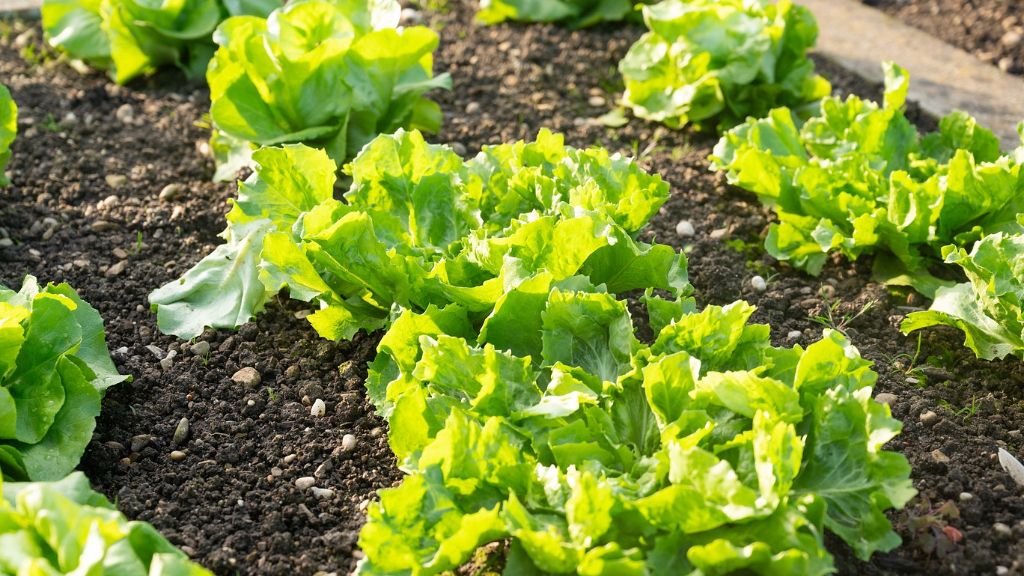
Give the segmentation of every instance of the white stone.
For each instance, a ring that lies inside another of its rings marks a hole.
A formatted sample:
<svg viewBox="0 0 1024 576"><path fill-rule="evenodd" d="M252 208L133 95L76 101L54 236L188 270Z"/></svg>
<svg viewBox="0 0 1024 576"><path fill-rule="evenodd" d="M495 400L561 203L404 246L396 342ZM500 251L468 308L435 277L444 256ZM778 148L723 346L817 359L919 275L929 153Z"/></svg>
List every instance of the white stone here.
<svg viewBox="0 0 1024 576"><path fill-rule="evenodd" d="M766 281L761 275L756 275L751 278L750 283L755 292L762 293L766 291L767 287Z"/></svg>
<svg viewBox="0 0 1024 576"><path fill-rule="evenodd" d="M677 223L675 230L678 236L685 237L690 237L695 235L695 229L691 221L687 220L682 220Z"/></svg>
<svg viewBox="0 0 1024 576"><path fill-rule="evenodd" d="M342 439L341 447L343 451L347 452L352 450L356 445L356 437L351 434L345 434Z"/></svg>

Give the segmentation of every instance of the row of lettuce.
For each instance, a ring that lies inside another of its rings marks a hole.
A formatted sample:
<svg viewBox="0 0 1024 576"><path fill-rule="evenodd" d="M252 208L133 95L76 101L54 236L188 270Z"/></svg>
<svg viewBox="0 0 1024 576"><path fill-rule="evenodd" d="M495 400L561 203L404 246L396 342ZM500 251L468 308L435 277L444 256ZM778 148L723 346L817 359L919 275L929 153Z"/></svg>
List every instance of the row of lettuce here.
<svg viewBox="0 0 1024 576"><path fill-rule="evenodd" d="M770 255L816 275L834 251L851 259L874 254L876 275L887 283L907 285L936 301L932 311L908 318L906 331L937 323L953 325L967 332L967 345L985 359L1024 354L1023 285L1012 272L1021 267L1019 214L1024 211L1024 147L1004 155L997 138L961 111L942 119L938 131L922 135L904 114L909 75L896 65L886 64L886 90L883 105L857 98L831 99L829 82L817 74L808 53L819 32L811 12L789 1L671 0L634 6L626 1L555 0L539 6L523 0L483 1L478 17L489 24L504 20L549 21L577 26L642 17L649 31L634 44L620 64L625 90L621 102L637 116L678 128L688 125L725 132L711 159L713 167L726 173L730 182L753 192L779 215L765 242ZM162 64L175 64L198 77L204 70L211 89L212 146L218 166L216 179L228 179L253 162L253 149L295 142L322 149L340 166L378 135L402 128L436 131L441 123L440 108L423 94L452 84L448 75L433 76L433 53L438 46L438 34L422 26L400 27L401 9L396 0L304 0L281 7L272 0L245 2L194 0L153 9L132 0L93 3L48 0L42 12L50 42L74 56L111 69L113 77L122 82ZM970 282L955 284L944 263L960 265ZM1001 234L978 244L981 255L969 251L974 242L994 234Z"/></svg>
<svg viewBox="0 0 1024 576"><path fill-rule="evenodd" d="M568 148L561 137L542 130L536 141L489 146L467 162L446 146L428 144L416 130L375 138L344 170L353 181L342 201L333 199L336 167L325 152L297 144L258 150L256 170L241 186L228 218L227 241L186 275L151 294L161 329L188 339L209 326L232 328L258 314L264 303L282 290L318 310L307 319L319 335L332 340L348 339L359 331L385 330L366 382L368 396L388 423L388 440L406 476L400 486L382 491L360 536L362 574L436 574L458 568L488 542L511 541L505 571L510 574L568 573L609 575L730 572L828 574L835 568L824 543L826 529L841 538L863 559L900 543L884 512L904 505L914 494L905 457L881 449L901 428L886 406L871 399L876 375L841 333L830 331L809 347L773 348L767 326L748 323L754 308L744 302L698 309L690 293L686 257L672 247L635 240L668 197L668 185L630 161L600 149ZM634 319L631 302L645 313Z"/></svg>
<svg viewBox="0 0 1024 576"><path fill-rule="evenodd" d="M385 329L367 384L368 395L389 425L389 441L407 478L372 505L361 539L364 574L433 574L456 568L485 543L508 540L507 572L600 574L829 573L835 568L823 544L827 528L863 558L900 543L884 514L913 496L906 459L881 448L901 427L871 395L876 376L843 335L829 331L805 349L771 347L768 327L747 322L754 309L743 302L697 310L687 278L685 257L669 246L639 242L638 235L668 197L668 186L630 161L599 149L577 150L545 130L534 141L490 146L468 162L446 147L427 144L419 132L440 127L440 108L423 94L451 82L431 73L438 36L425 27L399 27L400 7L390 0L306 0L289 4L188 1L156 9L128 0L45 3L42 17L52 43L126 81L168 63L210 82L218 175L228 179L244 166L255 167L233 203L222 245L179 279L150 295L162 331L185 338L246 323L280 291L314 306L309 323L332 341ZM779 215L765 243L772 256L817 275L831 252L874 255L878 277L935 297L932 310L909 315L906 331L944 322L961 328L980 357L1024 356L1024 221L1024 147L1004 155L995 137L962 112L944 118L936 132L922 135L903 113L909 78L897 65L887 65L885 103L835 98L806 55L818 32L811 13L788 2L669 0L642 8L649 29L622 61L626 103L639 118L725 131L711 161L732 183L753 191ZM0 292L0 456L5 480L56 480L75 468L91 435L104 389L121 380L109 359L98 314L64 285L41 289L30 278L21 292ZM0 538L18 543L0 565L12 573L33 562L130 566L133 574L199 571L145 525L128 523L74 475L62 483L7 484ZM635 15L626 3L551 1L540 11L499 0L484 3L481 19L548 19L578 26ZM0 160L6 162L17 119L9 94L0 94ZM67 513L86 524L67 525L78 541L45 527L50 518ZM352 183L341 202L333 197L339 165ZM969 282L950 283L942 262L961 267Z"/></svg>
<svg viewBox="0 0 1024 576"><path fill-rule="evenodd" d="M875 255L876 276L887 283L907 285L936 301L932 310L907 319L905 332L938 323L956 326L967 334L967 345L983 358L1024 355L1023 284L1013 272L1021 267L1019 214L1024 211L1024 147L1005 155L993 134L959 111L943 119L937 132L922 135L904 114L909 78L897 65L886 65L886 91L883 105L855 97L837 100L807 54L819 32L811 12L789 1L671 0L634 6L626 1L557 0L538 4L521 0L483 1L478 17L489 24L506 20L547 21L579 26L641 17L649 30L633 46L619 65L625 88L622 103L638 117L680 127L725 131L710 161L735 184L757 194L780 217L765 241L770 255L817 275L832 251L853 259L863 254ZM255 148L296 142L323 149L339 166L354 157L374 136L401 128L436 131L441 123L440 108L424 93L451 85L448 75L433 76L433 53L438 46L438 34L423 26L400 27L401 9L396 0L304 0L282 7L273 1L194 0L155 8L129 0L102 2L47 0L42 13L50 42L78 58L109 69L116 80L125 81L169 63L200 77L204 70L211 89L212 148L218 165L216 179L229 179L252 162ZM959 264L969 281L958 284L949 280L958 276L942 264Z"/></svg>

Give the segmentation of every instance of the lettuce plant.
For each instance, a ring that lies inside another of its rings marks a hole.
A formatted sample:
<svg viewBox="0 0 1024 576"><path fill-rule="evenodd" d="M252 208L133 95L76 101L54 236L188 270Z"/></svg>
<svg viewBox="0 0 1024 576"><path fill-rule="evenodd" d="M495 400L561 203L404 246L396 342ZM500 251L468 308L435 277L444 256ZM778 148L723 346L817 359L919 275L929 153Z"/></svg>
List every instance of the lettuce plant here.
<svg viewBox="0 0 1024 576"><path fill-rule="evenodd" d="M5 186L10 183L4 172L11 156L10 147L17 135L17 127L18 109L8 89L0 83L0 186Z"/></svg>
<svg viewBox="0 0 1024 576"><path fill-rule="evenodd" d="M349 338L360 329L370 331L387 326L395 306L417 310L456 302L482 316L509 290L546 273L559 280L583 273L616 292L652 287L683 293L688 289L685 257L668 246L644 244L633 239L668 197L668 186L658 177L645 173L631 161L600 149L578 150L565 146L561 137L542 130L536 141L488 147L467 163L447 147L427 144L418 131L376 137L346 169L353 182L343 201L334 200L335 166L323 151L297 145L256 151L257 171L240 186L238 199L227 217L226 242L184 275L149 295L162 331L188 339L201 333L204 327L233 328L249 320L270 297L287 287L292 298L316 302L318 310L307 319L322 336L335 340Z"/></svg>
<svg viewBox="0 0 1024 576"><path fill-rule="evenodd" d="M325 150L338 165L352 158L363 146L379 134L406 128L436 131L441 126L440 106L422 95L434 88L450 88L448 75L432 76L433 52L440 42L436 33L425 27L398 28L400 9L397 0L302 0L275 11L266 18L242 17L229 19L218 28L215 38L219 48L207 74L212 100L211 113L216 135L213 148L219 168L217 179L229 179L239 165L244 165L253 147L302 142Z"/></svg>
<svg viewBox="0 0 1024 576"><path fill-rule="evenodd" d="M19 293L0 286L0 471L3 477L16 480L52 480L62 478L76 467L92 435L102 396L107 388L126 379L118 374L106 347L102 320L96 310L83 301L67 284L39 286L33 276L27 276Z"/></svg>
<svg viewBox="0 0 1024 576"><path fill-rule="evenodd" d="M505 574L645 575L650 574L830 574L836 570L823 542L825 528L845 541L861 559L900 543L884 512L904 505L914 494L905 457L881 449L902 427L871 395L877 376L840 332L826 330L822 339L805 348L772 348L768 326L747 324L754 308L743 302L696 311L692 301L646 298L654 340L648 345L637 340L627 305L583 278L520 286L508 292L476 332L471 311L457 305L400 314L382 340L369 375L369 396L389 421L389 442L407 476L398 487L382 490L361 533L360 544L365 553L359 574L438 574L458 567L486 542L511 541Z"/></svg>
<svg viewBox="0 0 1024 576"><path fill-rule="evenodd" d="M51 45L65 51L72 57L108 71L115 81L123 84L141 75L151 73L161 66L172 65L181 68L190 79L202 77L215 50L211 37L218 24L228 16L265 15L281 5L281 0L44 0L41 12L43 27Z"/></svg>
<svg viewBox="0 0 1024 576"><path fill-rule="evenodd" d="M486 24L496 24L507 20L531 22L552 22L566 24L574 28L582 28L605 22L639 19L638 5L644 3L650 4L658 0L481 0L481 6L477 18Z"/></svg>
<svg viewBox="0 0 1024 576"><path fill-rule="evenodd" d="M88 481L83 474L77 472L57 482L1 483L4 496L0 500L0 575L113 574L128 576L210 576L210 572L193 563L147 523L128 520L103 496L91 490Z"/></svg>
<svg viewBox="0 0 1024 576"><path fill-rule="evenodd" d="M726 172L729 182L753 192L777 213L780 222L772 225L764 245L771 255L817 276L831 251L856 260L861 254L875 254L876 275L892 283L910 285L930 297L942 283L930 275L927 267L939 262L939 251L949 243L962 247L988 233L1019 230L1014 217L1024 210L1024 154L1001 155L998 139L966 113L956 112L942 119L938 131L922 136L906 117L903 110L909 82L907 71L887 63L884 105L851 96L844 100L829 98L822 102L820 114L801 124L787 108L776 109L762 119L751 119L724 135L712 154L713 168Z"/></svg>
<svg viewBox="0 0 1024 576"><path fill-rule="evenodd" d="M949 325L962 331L966 337L965 344L981 358L989 360L1014 355L1024 360L1024 234L1010 234L998 233L986 237L975 243L971 251L951 245L943 249L945 262L959 266L967 276L968 282L938 289L932 307L927 311L910 313L900 327L906 333L936 325ZM1024 214L1021 218L1024 225Z"/></svg>
<svg viewBox="0 0 1024 576"><path fill-rule="evenodd" d="M648 30L631 48L619 66L625 85L623 102L638 117L661 122L673 128L693 124L698 127L729 128L749 116L762 117L774 106L789 106L801 110L810 110L831 91L830 84L815 73L815 66L806 54L816 41L818 30L813 14L788 0L666 0L642 10Z"/></svg>

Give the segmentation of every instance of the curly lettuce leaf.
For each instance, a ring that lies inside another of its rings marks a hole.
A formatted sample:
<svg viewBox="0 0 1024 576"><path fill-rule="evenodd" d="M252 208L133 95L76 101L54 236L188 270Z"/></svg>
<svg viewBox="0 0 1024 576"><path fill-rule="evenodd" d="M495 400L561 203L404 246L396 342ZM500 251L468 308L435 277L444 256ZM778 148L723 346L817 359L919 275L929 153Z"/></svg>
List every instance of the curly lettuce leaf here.
<svg viewBox="0 0 1024 576"><path fill-rule="evenodd" d="M211 90L211 117L218 137L265 146L297 142L324 149L338 165L352 158L376 136L403 128L438 131L441 118L440 108L422 95L434 88L450 88L448 75L432 76L433 53L439 42L437 34L424 27L398 28L398 3L393 0L379 1L362 0L339 3L320 0L302 0L277 9L265 17L237 16L222 22L213 36L218 48L206 76ZM244 162L245 146L221 147L218 164L234 167ZM230 172L218 169L219 176Z"/></svg>
<svg viewBox="0 0 1024 576"><path fill-rule="evenodd" d="M649 31L634 44L618 66L625 83L623 103L639 117L663 123L673 128L680 128L688 124L704 127L727 129L749 117L764 117L772 107L783 106L813 109L815 103L830 93L830 83L814 73L814 64L806 55L816 41L818 29L812 13L788 0L775 3L737 0L666 0L643 8L644 19Z"/></svg>
<svg viewBox="0 0 1024 576"><path fill-rule="evenodd" d="M465 320L452 323L437 320L465 318L456 306L422 315L409 312L385 335L381 362L370 367L376 395L388 397L389 437L407 475L400 487L382 492L359 539L366 556L359 574L432 574L459 566L486 542L512 540L505 573L639 574L684 573L829 574L835 569L823 541L826 528L845 540L862 559L900 543L883 512L903 505L913 495L906 458L881 448L901 430L887 408L870 397L877 376L842 335L832 331L806 349L772 348L767 327L747 324L753 308L742 303L695 312L684 300L652 306L666 315L653 347L638 343L626 304L584 282L554 287L548 278L512 301L523 304L516 315L523 326L542 326L543 346L525 345L530 355L518 355L467 339ZM466 531L466 521L477 514L487 519L478 530Z"/></svg>
<svg viewBox="0 0 1024 576"><path fill-rule="evenodd" d="M771 225L764 245L769 254L817 276L830 253L837 252L851 259L874 254L876 277L891 284L906 285L930 297L951 283L937 279L929 272L942 248L950 243L962 247L988 233L1021 231L1015 220L1024 186L1024 172L1018 159L1000 153L997 138L968 115L958 111L942 119L937 132L921 135L905 116L904 109L909 80L907 71L887 62L884 105L851 96L846 99L828 98L822 101L820 113L801 124L790 110L778 107L761 119L751 119L722 136L711 158L714 169L725 172L729 182L753 192L777 213L779 221Z"/></svg>
<svg viewBox="0 0 1024 576"><path fill-rule="evenodd" d="M944 249L946 262L961 267L969 280L951 287L939 289L929 310L909 314L900 328L905 334L935 325L947 325L961 330L965 336L965 345L979 357L987 360L998 359L1011 355L1024 359L1024 234L1008 234L998 233L986 237L976 243L971 251L951 245Z"/></svg>
<svg viewBox="0 0 1024 576"><path fill-rule="evenodd" d="M17 132L18 109L8 89L0 83L0 186L5 186L10 182L5 173L6 168L11 156L10 146L14 142Z"/></svg>
<svg viewBox="0 0 1024 576"><path fill-rule="evenodd" d="M256 315L271 296L287 288L291 297L317 305L309 320L320 335L333 340L349 339L359 331L371 332L391 324L394 307L418 311L458 304L471 311L478 323L496 306L512 314L518 288L560 283L580 275L614 293L657 288L681 296L689 293L686 257L667 246L641 243L633 238L669 196L663 179L647 174L633 162L599 148L580 150L565 146L562 137L542 130L536 141L488 147L474 159L465 162L447 147L427 144L420 133L403 131L374 139L345 169L353 181L342 202L334 199L335 166L324 151L295 144L255 151L256 172L239 186L239 196L228 216L227 242L178 280L151 294L161 330L183 337L195 337L206 327L235 327ZM492 335L505 316L501 314L492 322Z"/></svg>
<svg viewBox="0 0 1024 576"><path fill-rule="evenodd" d="M131 574L155 576L210 576L210 572L191 562L186 555L173 546L150 525L142 522L129 521L103 496L93 491L84 475L76 472L58 481L25 483L1 483L3 497L0 501L0 571L12 574Z"/></svg>
<svg viewBox="0 0 1024 576"><path fill-rule="evenodd" d="M485 24L492 25L509 20L527 22L552 22L567 25L573 28L583 28L607 22L617 22L625 20L639 20L640 15L636 7L640 3L652 3L656 0L548 0L483 0L476 18Z"/></svg>
<svg viewBox="0 0 1024 576"><path fill-rule="evenodd" d="M100 401L106 389L128 378L117 373L106 346L102 321L97 311L87 304L66 284L48 286L41 289L33 276L27 276L19 293L0 287L0 472L5 477L20 480L48 480L62 477L76 467L90 440L100 409Z"/></svg>
<svg viewBox="0 0 1024 576"><path fill-rule="evenodd" d="M123 84L142 75L150 74L162 66L177 66L189 79L202 78L215 49L211 36L218 24L228 16L251 15L265 16L282 4L274 0L190 0L156 3L139 0L44 0L41 12L44 30L51 45L92 66L108 70L112 79Z"/></svg>

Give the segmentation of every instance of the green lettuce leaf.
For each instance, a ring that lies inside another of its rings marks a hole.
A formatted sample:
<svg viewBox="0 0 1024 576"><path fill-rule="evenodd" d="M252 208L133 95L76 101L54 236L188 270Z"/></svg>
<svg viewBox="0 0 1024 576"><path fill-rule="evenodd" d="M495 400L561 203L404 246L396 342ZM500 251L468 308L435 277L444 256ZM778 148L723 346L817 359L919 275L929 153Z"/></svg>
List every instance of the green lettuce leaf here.
<svg viewBox="0 0 1024 576"><path fill-rule="evenodd" d="M359 331L371 332L391 324L395 307L419 311L457 304L470 311L478 325L497 307L503 310L486 329L500 347L524 345L503 339L499 328L530 289L546 295L547 287L581 277L614 293L657 288L682 297L689 293L686 257L668 246L643 244L634 237L668 197L667 185L657 176L648 175L633 162L598 148L580 151L564 145L563 138L543 130L535 141L487 147L476 158L465 162L447 147L427 144L420 133L401 131L374 139L345 169L353 181L342 202L334 199L335 167L325 152L294 144L255 151L256 170L239 188L224 235L227 241L182 277L150 294L162 331L188 339L199 335L205 327L235 327L254 317L270 297L287 288L291 297L317 305L309 320L320 335L333 340L349 339ZM539 331L532 345L539 348Z"/></svg>
<svg viewBox="0 0 1024 576"><path fill-rule="evenodd" d="M235 167L243 163L248 151L242 142L263 146L302 142L325 150L338 165L354 157L375 136L402 128L438 131L441 117L439 106L422 96L431 89L451 87L448 75L432 76L432 55L439 42L437 34L424 27L398 28L399 4L393 0L330 2L323 0L301 0L259 16L237 16L224 21L213 36L218 48L206 76L211 90L211 115L217 139L238 142L236 146L221 146L218 150L218 175L228 176L226 166Z"/></svg>
<svg viewBox="0 0 1024 576"><path fill-rule="evenodd" d="M376 397L388 398L389 438L407 476L398 488L386 490L372 509L359 541L366 555L359 574L432 574L464 564L486 542L511 539L505 574L633 574L830 574L835 567L824 545L824 530L831 530L863 559L900 543L884 512L904 505L913 495L906 458L881 448L901 430L887 408L870 397L877 376L841 334L831 331L807 348L772 348L767 327L747 324L754 308L743 303L694 311L689 304L647 297L647 306L666 315L653 345L641 345L625 303L585 282L555 285L546 277L510 301L522 326L539 326L543 343L518 343L529 355L501 351L457 333L470 329L456 305L422 314L406 311L383 338L380 358L370 369ZM474 531L467 528L469 518L485 518Z"/></svg>
<svg viewBox="0 0 1024 576"><path fill-rule="evenodd" d="M639 21L640 14L636 8L638 4L645 3L650 4L657 0L640 0L636 3L632 0L482 0L477 17L481 22L491 25L509 20L528 22L553 22L567 25L573 28L582 28L606 22L631 21Z"/></svg>
<svg viewBox="0 0 1024 576"><path fill-rule="evenodd" d="M7 88L0 83L0 186L5 186L10 182L5 173L6 168L11 156L10 146L15 139L17 132L18 109Z"/></svg>
<svg viewBox="0 0 1024 576"><path fill-rule="evenodd" d="M965 336L965 345L979 357L987 360L998 359L1011 355L1024 359L1024 234L1010 234L998 233L986 237L976 243L971 251L951 245L943 250L946 262L960 267L967 276L967 282L939 289L929 310L910 313L900 326L905 334L935 325L947 325L961 330Z"/></svg>
<svg viewBox="0 0 1024 576"><path fill-rule="evenodd" d="M0 501L0 572L7 574L117 574L147 576L210 576L210 572L192 562L148 524L128 520L103 496L91 490L87 479L79 471L58 481L25 483L1 483L3 497Z"/></svg>
<svg viewBox="0 0 1024 576"><path fill-rule="evenodd" d="M713 167L726 173L729 182L756 193L765 204L773 207L780 221L771 225L764 244L769 254L817 276L830 253L837 252L853 260L865 254L875 254L875 277L891 284L910 286L929 297L952 283L935 278L930 271L944 246L952 244L962 247L988 233L1021 231L1015 220L1024 187L1024 169L1012 155L1000 155L997 138L968 115L958 111L942 119L937 132L921 135L905 116L904 107L909 81L908 72L889 62L885 67L886 89L883 106L852 96L845 99L827 98L822 101L820 113L801 124L789 109L779 107L760 119L751 119L724 135L711 156Z"/></svg>
<svg viewBox="0 0 1024 576"><path fill-rule="evenodd" d="M102 321L97 311L86 303L66 284L50 285L41 289L33 276L27 276L19 293L0 287L0 475L17 480L49 480L61 478L76 467L90 440L100 409L100 401L106 389L128 378L117 373L106 346Z"/></svg>
<svg viewBox="0 0 1024 576"><path fill-rule="evenodd" d="M189 79L202 78L215 49L212 38L216 26L228 16L253 15L265 16L282 4L273 0L186 0L157 3L141 0L44 0L41 12L44 30L51 45L92 66L108 70L112 79L122 85L139 76L152 73L159 67L172 65L182 70Z"/></svg>
<svg viewBox="0 0 1024 576"><path fill-rule="evenodd" d="M634 44L619 65L625 84L623 103L639 117L664 123L675 129L692 123L698 127L728 129L749 116L764 117L772 107L783 106L813 109L816 102L830 93L830 83L814 73L814 64L806 55L817 39L817 24L809 11L788 1L768 2L737 0L667 0L643 8L644 19L649 31Z"/></svg>

